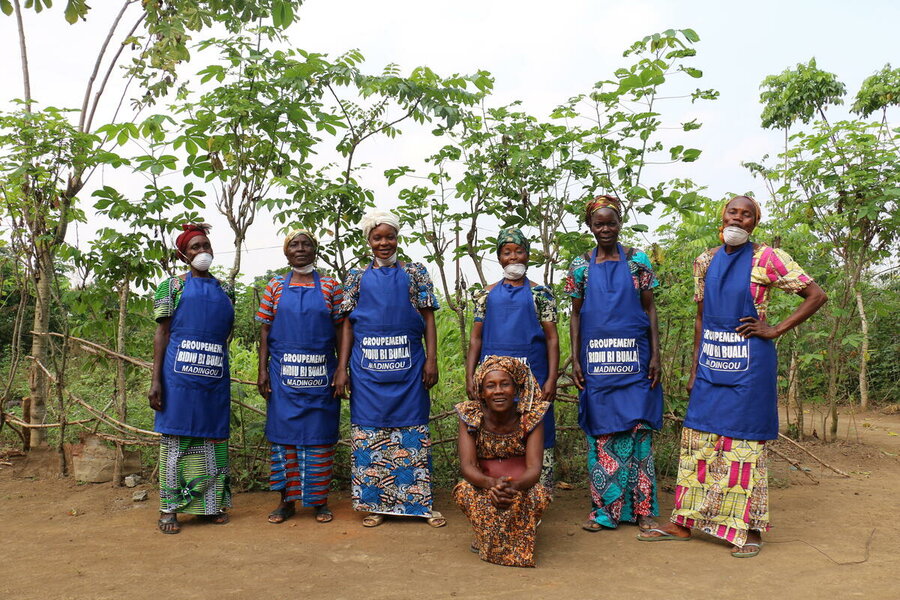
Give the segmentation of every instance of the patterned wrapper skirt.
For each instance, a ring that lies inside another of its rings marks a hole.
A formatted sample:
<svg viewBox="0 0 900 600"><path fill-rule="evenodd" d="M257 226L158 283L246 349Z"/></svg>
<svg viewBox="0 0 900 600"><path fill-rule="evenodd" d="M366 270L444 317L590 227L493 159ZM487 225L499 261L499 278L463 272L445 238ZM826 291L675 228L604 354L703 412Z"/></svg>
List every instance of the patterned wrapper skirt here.
<svg viewBox="0 0 900 600"><path fill-rule="evenodd" d="M354 510L390 515L431 517L433 499L431 485L431 444L428 425L386 428L351 425L351 485Z"/></svg>
<svg viewBox="0 0 900 600"><path fill-rule="evenodd" d="M744 545L749 530L765 531L769 528L767 466L764 441L743 440L695 430L685 427L682 433L680 456L672 521L683 526L697 529L740 546Z"/></svg>
<svg viewBox="0 0 900 600"><path fill-rule="evenodd" d="M270 489L274 491L283 491L285 501L300 501L303 507L314 507L326 504L332 478L335 449L335 445L316 445L300 446L271 443L271 460Z"/></svg>
<svg viewBox="0 0 900 600"><path fill-rule="evenodd" d="M588 451L588 468L592 503L591 520L605 527L616 528L620 521L636 522L639 516L658 516L657 485L652 450L652 430L644 424L638 424L632 430L598 436L587 435Z"/></svg>
<svg viewBox="0 0 900 600"><path fill-rule="evenodd" d="M204 438L163 434L160 440L159 475L160 497L160 511L166 513L181 513L199 515L216 515L231 506L231 497L227 440L215 441Z"/></svg>
<svg viewBox="0 0 900 600"><path fill-rule="evenodd" d="M474 487L468 482L464 480L458 483L453 491L453 497L473 526L480 558L488 562L504 566L527 567L535 567L534 553L537 526L544 511L551 501L550 494L546 487L539 483L524 493L519 494L510 508L500 511L492 505L489 498L489 490Z"/></svg>

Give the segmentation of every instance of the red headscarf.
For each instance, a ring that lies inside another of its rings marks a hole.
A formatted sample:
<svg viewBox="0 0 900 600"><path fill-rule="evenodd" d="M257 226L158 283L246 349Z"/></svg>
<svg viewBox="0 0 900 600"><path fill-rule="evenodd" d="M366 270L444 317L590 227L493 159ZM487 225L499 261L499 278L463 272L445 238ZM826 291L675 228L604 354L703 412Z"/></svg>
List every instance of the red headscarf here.
<svg viewBox="0 0 900 600"><path fill-rule="evenodd" d="M199 224L183 224L182 226L183 232L175 239L175 244L179 252L184 256L185 254L191 239L199 235L207 235L211 227L209 224L203 223Z"/></svg>

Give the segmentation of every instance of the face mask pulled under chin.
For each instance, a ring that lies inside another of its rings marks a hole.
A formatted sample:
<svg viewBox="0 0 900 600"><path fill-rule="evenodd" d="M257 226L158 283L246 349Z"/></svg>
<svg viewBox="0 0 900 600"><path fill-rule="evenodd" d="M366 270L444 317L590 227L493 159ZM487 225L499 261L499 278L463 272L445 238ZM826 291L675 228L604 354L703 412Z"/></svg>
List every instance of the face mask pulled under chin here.
<svg viewBox="0 0 900 600"><path fill-rule="evenodd" d="M514 280L518 280L522 278L525 274L527 269L526 265L519 263L513 263L505 266L503 270L504 276L507 279Z"/></svg>
<svg viewBox="0 0 900 600"><path fill-rule="evenodd" d="M723 229L722 233L725 244L732 246L741 246L749 240L750 233L740 227L734 226L728 226Z"/></svg>
<svg viewBox="0 0 900 600"><path fill-rule="evenodd" d="M292 267L293 272L300 274L310 274L315 268L315 264L311 263L305 266L299 267Z"/></svg>
<svg viewBox="0 0 900 600"><path fill-rule="evenodd" d="M376 264L380 267L388 267L393 265L397 262L398 258L398 253L394 252L390 257L386 259L382 259L377 257L375 259Z"/></svg>
<svg viewBox="0 0 900 600"><path fill-rule="evenodd" d="M209 253L205 253L198 254L190 263L192 267L199 271L204 272L208 271L212 263L213 259L213 255Z"/></svg>

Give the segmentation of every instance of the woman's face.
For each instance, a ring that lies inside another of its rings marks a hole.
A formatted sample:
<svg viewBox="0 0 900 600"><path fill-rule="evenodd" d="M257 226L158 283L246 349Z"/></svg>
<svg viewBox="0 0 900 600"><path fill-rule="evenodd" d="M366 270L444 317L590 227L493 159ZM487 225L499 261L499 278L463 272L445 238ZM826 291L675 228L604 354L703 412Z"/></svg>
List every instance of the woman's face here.
<svg viewBox="0 0 900 600"><path fill-rule="evenodd" d="M756 228L756 208L752 201L744 197L736 197L729 202L724 212L723 219L723 227L736 226L750 233Z"/></svg>
<svg viewBox="0 0 900 600"><path fill-rule="evenodd" d="M589 224L591 232L599 245L608 246L616 244L621 228L621 222L618 215L613 209L604 207L597 210L591 215Z"/></svg>
<svg viewBox="0 0 900 600"><path fill-rule="evenodd" d="M505 267L511 264L528 264L529 254L525 248L515 243L507 243L502 245L498 254L498 259L501 267Z"/></svg>
<svg viewBox="0 0 900 600"><path fill-rule="evenodd" d="M292 239L289 243L285 252L287 258L289 263L292 267L304 267L310 264L315 260L316 254L316 247L312 240L305 234L300 234Z"/></svg>
<svg viewBox="0 0 900 600"><path fill-rule="evenodd" d="M211 244L207 236L201 234L191 238L184 253L183 259L187 264L191 264L195 257L202 253L208 253L213 256Z"/></svg>
<svg viewBox="0 0 900 600"><path fill-rule="evenodd" d="M386 224L381 224L371 230L368 237L368 242L372 250L375 257L384 260L389 259L396 252L398 243L397 234L397 230L390 225Z"/></svg>
<svg viewBox="0 0 900 600"><path fill-rule="evenodd" d="M514 400L518 391L514 381L509 373L499 370L494 370L487 373L482 380L481 394L481 398L487 408L494 412L506 412L514 408Z"/></svg>

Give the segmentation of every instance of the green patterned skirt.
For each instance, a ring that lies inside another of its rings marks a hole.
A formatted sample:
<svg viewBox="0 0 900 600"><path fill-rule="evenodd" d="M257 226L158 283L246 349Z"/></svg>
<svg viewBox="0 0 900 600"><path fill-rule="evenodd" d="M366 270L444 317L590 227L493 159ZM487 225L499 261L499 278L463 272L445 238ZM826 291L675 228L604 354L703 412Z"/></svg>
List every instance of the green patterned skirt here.
<svg viewBox="0 0 900 600"><path fill-rule="evenodd" d="M231 498L227 440L215 441L203 438L162 434L160 442L159 475L160 495L160 511L164 513L181 513L199 515L216 515L231 506Z"/></svg>

